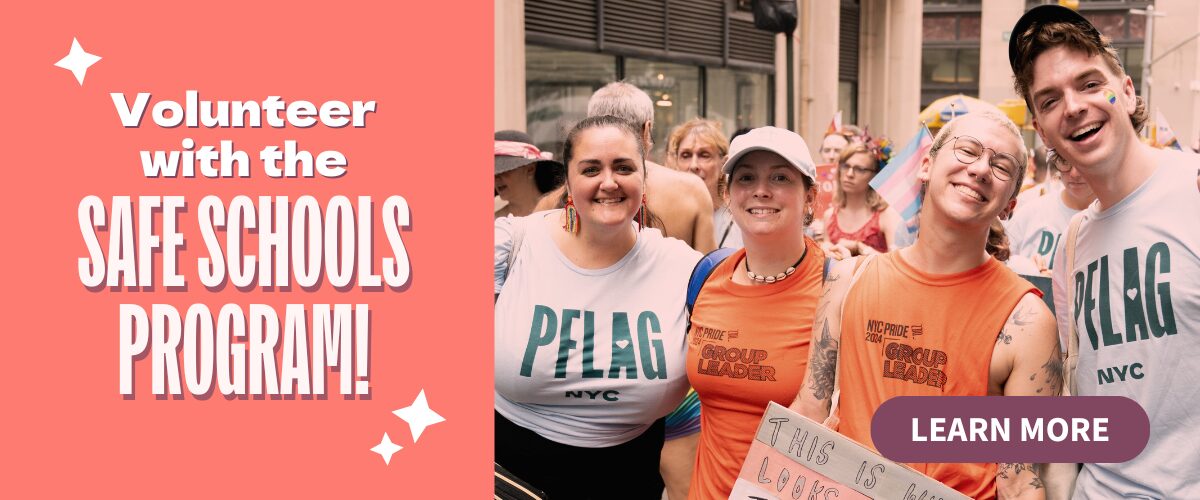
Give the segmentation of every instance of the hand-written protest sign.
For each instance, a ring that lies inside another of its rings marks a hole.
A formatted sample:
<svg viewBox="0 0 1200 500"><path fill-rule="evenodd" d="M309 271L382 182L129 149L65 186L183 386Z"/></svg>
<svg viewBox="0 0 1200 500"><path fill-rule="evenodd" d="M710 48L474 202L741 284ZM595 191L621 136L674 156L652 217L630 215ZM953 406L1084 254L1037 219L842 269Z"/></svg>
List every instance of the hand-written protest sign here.
<svg viewBox="0 0 1200 500"><path fill-rule="evenodd" d="M405 289L412 271L400 233L411 225L410 207L402 196L389 196L377 207L371 196L332 196L323 203L312 196L235 196L227 201L213 195L202 197L193 213L185 196L113 196L108 202L93 194L80 200L77 218L88 256L78 259L79 280L90 290L154 291L156 283L169 292L188 290L188 279L180 271L180 258L189 247L185 233L198 234L203 254L195 260L196 276L207 292L219 292L230 283L239 290L290 291L293 284L313 292L326 282L340 293L357 286L361 290ZM287 304L282 315L267 304L225 304L215 313L204 303L193 303L183 314L173 305L154 303L151 308L125 303L119 306L119 391L128 398L134 394L134 363L149 356L153 394L181 396L183 389L201 399L218 390L227 397L274 395L325 395L327 369L340 371L340 392L347 396L369 396L371 313L367 304ZM139 93L132 101L120 92L110 94L122 126L137 129L148 114L160 128L309 128L319 124L329 128L365 128L367 115L376 112L376 101L285 102L275 95L260 101L201 101L198 91L188 90L183 104L163 99L151 106L151 93ZM232 140L221 140L219 146L197 147L191 138L182 138L180 151L140 151L143 175L153 178L252 178L251 155L235 148ZM346 175L347 157L339 151L309 152L299 149L295 140L284 140L282 152L276 144L263 148L257 156L263 173L273 179L317 178L336 179ZM375 257L376 216L391 253ZM156 254L162 262L156 274Z"/></svg>
<svg viewBox="0 0 1200 500"><path fill-rule="evenodd" d="M967 499L967 497L941 483L907 467L884 458L845 436L772 402L767 409L730 496L735 500L836 499L890 498L909 500Z"/></svg>

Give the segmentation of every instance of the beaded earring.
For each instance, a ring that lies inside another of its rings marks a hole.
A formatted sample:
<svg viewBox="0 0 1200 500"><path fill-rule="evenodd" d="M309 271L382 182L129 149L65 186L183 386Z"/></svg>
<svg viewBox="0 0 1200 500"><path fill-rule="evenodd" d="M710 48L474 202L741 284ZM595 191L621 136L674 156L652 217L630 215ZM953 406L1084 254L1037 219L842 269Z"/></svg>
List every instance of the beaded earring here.
<svg viewBox="0 0 1200 500"><path fill-rule="evenodd" d="M580 218L577 210L570 195L568 195L566 204L564 207L566 221L563 226L563 229L572 234L578 234L580 227Z"/></svg>
<svg viewBox="0 0 1200 500"><path fill-rule="evenodd" d="M643 194L641 206L638 212L635 217L636 222L639 224L639 230L646 228L647 208L647 201L646 194Z"/></svg>

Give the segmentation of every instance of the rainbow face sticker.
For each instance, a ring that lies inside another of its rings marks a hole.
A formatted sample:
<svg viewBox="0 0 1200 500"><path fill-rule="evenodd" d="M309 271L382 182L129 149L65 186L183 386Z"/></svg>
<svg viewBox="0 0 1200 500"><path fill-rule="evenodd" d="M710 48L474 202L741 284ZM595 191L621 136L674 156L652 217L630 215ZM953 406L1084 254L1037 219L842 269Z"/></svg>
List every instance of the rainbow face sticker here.
<svg viewBox="0 0 1200 500"><path fill-rule="evenodd" d="M1105 98L1111 105L1115 105L1117 101L1117 97L1115 93L1111 90L1105 88L1104 93Z"/></svg>

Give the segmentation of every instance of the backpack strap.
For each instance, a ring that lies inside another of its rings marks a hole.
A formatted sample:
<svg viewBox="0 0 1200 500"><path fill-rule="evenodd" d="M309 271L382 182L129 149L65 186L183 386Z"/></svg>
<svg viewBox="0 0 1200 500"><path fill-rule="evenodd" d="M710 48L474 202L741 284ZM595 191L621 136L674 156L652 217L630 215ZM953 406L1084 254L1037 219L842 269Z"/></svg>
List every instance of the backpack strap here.
<svg viewBox="0 0 1200 500"><path fill-rule="evenodd" d="M1066 236L1065 249L1065 273L1067 277L1067 310L1062 313L1067 315L1069 325L1067 343L1067 349L1064 359L1063 374L1064 378L1063 395L1072 395L1076 394L1075 376L1078 360L1078 336L1076 322L1072 313L1075 307L1075 288L1069 281L1074 264L1075 250L1079 229L1086 216L1085 211L1081 211L1072 217Z"/></svg>
<svg viewBox="0 0 1200 500"><path fill-rule="evenodd" d="M734 224L733 220L731 219L726 226L721 238L717 246L719 248L723 247L724 244L729 235Z"/></svg>
<svg viewBox="0 0 1200 500"><path fill-rule="evenodd" d="M686 305L688 311L690 315L696 302L698 295L704 284L715 268L737 249L730 248L719 248L704 256L695 266L690 276L687 288Z"/></svg>

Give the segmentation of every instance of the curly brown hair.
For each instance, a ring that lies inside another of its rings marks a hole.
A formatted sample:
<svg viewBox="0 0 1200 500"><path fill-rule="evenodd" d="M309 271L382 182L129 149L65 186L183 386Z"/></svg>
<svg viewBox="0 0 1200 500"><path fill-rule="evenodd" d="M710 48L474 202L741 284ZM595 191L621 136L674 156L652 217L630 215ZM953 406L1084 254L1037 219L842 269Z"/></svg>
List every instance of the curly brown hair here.
<svg viewBox="0 0 1200 500"><path fill-rule="evenodd" d="M1033 80L1033 68L1035 59L1049 49L1059 46L1063 46L1084 52L1091 56L1100 55L1110 70L1119 77L1126 77L1117 52L1112 46L1109 38L1102 35L1098 38L1085 28L1074 22L1057 21L1035 24L1020 34L1014 34L1017 53L1014 71L1014 87L1017 93L1025 99L1027 106L1036 118L1037 113L1032 102L1031 87ZM1135 131L1140 131L1147 120L1148 114L1144 100L1138 96L1134 113L1129 116Z"/></svg>

